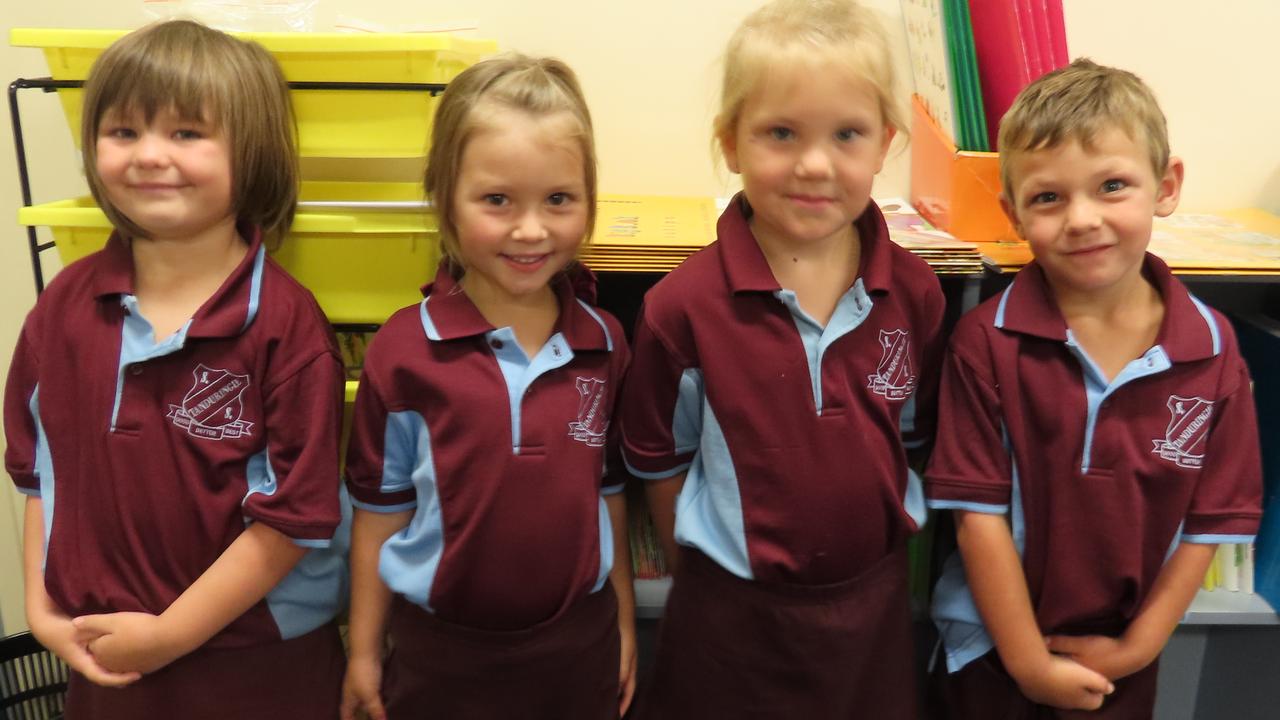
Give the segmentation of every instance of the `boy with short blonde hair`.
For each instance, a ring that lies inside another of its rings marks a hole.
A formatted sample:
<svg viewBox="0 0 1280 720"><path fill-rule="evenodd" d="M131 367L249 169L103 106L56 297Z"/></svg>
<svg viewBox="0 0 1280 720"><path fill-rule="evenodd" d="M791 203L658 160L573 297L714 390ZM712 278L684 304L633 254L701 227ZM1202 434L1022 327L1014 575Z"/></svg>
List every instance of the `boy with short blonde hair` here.
<svg viewBox="0 0 1280 720"><path fill-rule="evenodd" d="M1021 93L1000 126L1003 206L1035 257L1007 289L960 320L952 339L942 381L938 443L926 478L930 506L955 511L959 553L948 560L935 594L933 615L944 640L946 667L938 671L939 714L949 718L1058 717L1068 710L1096 710L1095 716L1131 720L1153 715L1158 655L1189 605L1219 543L1252 541L1260 517L1261 477L1257 431L1249 378L1229 322L1190 294L1161 260L1146 252L1154 216L1168 216L1177 206L1184 164L1169 153L1164 117L1149 89L1130 73L1079 60L1034 82Z"/></svg>

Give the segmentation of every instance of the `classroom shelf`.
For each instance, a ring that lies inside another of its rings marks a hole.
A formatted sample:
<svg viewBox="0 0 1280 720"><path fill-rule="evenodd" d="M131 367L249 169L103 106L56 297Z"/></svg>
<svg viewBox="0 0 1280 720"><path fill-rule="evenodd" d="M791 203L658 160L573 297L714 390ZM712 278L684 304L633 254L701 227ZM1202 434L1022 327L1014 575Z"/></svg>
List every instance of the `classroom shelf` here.
<svg viewBox="0 0 1280 720"><path fill-rule="evenodd" d="M1181 624L1185 625L1280 625L1280 617L1260 595L1250 593L1234 592L1219 588L1213 591L1199 590Z"/></svg>

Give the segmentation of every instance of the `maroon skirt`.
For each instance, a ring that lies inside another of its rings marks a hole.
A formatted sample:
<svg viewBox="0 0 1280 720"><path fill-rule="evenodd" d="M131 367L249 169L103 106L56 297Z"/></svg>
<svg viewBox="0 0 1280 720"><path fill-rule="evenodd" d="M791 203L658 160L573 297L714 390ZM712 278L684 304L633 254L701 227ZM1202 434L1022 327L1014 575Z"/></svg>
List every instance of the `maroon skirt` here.
<svg viewBox="0 0 1280 720"><path fill-rule="evenodd" d="M855 579L828 586L771 585L747 581L732 575L701 553L684 547L661 626L652 681L638 701L636 720L704 720L711 718L790 720L847 720L858 718L917 720L917 695L905 549L892 552Z"/></svg>
<svg viewBox="0 0 1280 720"><path fill-rule="evenodd" d="M1152 720L1157 690L1158 660L1139 672L1116 681L1114 692L1105 699L1100 709L1093 711L1064 710L1034 703L1024 696L993 650L954 673L947 673L944 660L940 659L935 663L929 702L934 720Z"/></svg>
<svg viewBox="0 0 1280 720"><path fill-rule="evenodd" d="M615 720L618 716L618 680L620 653L616 595L608 582L601 590L588 596L557 617L529 629L514 631L485 631L447 623L396 595L389 626L393 649L385 664L383 695L389 720Z"/></svg>
<svg viewBox="0 0 1280 720"><path fill-rule="evenodd" d="M100 687L74 672L70 676L65 715L68 720L136 720L154 718L182 718L186 720L277 720L282 718L337 719L346 657L336 625L332 622L297 638L263 645L235 648L200 649L121 689Z"/></svg>

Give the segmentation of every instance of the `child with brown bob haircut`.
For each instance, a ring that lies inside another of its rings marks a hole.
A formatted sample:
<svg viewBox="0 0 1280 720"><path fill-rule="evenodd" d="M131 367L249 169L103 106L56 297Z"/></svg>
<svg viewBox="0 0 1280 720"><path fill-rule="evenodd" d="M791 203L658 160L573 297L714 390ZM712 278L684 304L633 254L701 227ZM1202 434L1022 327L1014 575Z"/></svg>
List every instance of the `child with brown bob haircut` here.
<svg viewBox="0 0 1280 720"><path fill-rule="evenodd" d="M1251 542L1260 519L1261 475L1257 430L1248 374L1229 321L1189 293L1160 259L1147 252L1154 217L1172 214L1178 203L1185 165L1170 154L1165 119L1150 90L1131 73L1079 60L1034 82L1021 93L1000 125L1002 205L1035 256L1006 290L963 317L954 331L941 385L938 443L926 476L929 505L955 512L959 553L948 560L936 590L933 615L944 639L945 667L939 668L938 715L950 718L1056 718L1091 709L1090 717L1132 720L1153 716L1158 656L1192 600L1219 543Z"/></svg>
<svg viewBox="0 0 1280 720"><path fill-rule="evenodd" d="M27 498L24 529L25 611L34 636L71 666L67 718L336 718L344 660L334 616L342 608L346 587L346 530L337 461L343 371L329 325L312 296L265 255L264 238L279 238L289 226L297 202L297 161L288 89L277 64L263 48L192 22L174 20L130 33L106 49L93 66L85 86L82 136L85 170L94 196L115 228L104 249L66 267L52 281L25 321L9 374L4 402L5 467Z"/></svg>

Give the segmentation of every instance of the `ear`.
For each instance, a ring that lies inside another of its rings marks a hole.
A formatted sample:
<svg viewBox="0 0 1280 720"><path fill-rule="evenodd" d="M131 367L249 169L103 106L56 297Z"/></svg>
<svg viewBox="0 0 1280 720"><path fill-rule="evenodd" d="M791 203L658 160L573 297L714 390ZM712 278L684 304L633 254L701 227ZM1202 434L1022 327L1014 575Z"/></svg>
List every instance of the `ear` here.
<svg viewBox="0 0 1280 720"><path fill-rule="evenodd" d="M1156 196L1155 215L1159 217L1165 217L1173 213L1179 203L1185 168L1183 161L1179 157L1170 156L1164 175L1160 178Z"/></svg>
<svg viewBox="0 0 1280 720"><path fill-rule="evenodd" d="M999 197L1000 206L1012 225L1019 238L1024 237L1022 228L1017 216L1016 208L1011 200L1002 192Z"/></svg>
<svg viewBox="0 0 1280 720"><path fill-rule="evenodd" d="M882 145L877 160L875 172L878 173L882 170L884 162L891 144L897 133L897 129L886 125Z"/></svg>
<svg viewBox="0 0 1280 720"><path fill-rule="evenodd" d="M719 134L717 138L725 164L729 171L735 174L739 174L740 172L737 154L737 140L735 131L733 128Z"/></svg>

